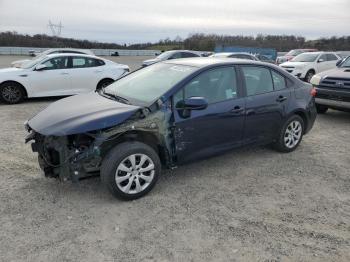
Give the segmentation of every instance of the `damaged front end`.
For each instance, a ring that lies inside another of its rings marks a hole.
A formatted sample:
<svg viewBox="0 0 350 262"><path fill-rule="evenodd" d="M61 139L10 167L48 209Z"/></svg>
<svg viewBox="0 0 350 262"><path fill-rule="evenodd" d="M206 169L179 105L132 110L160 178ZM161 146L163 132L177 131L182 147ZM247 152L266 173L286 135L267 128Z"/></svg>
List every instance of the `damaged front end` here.
<svg viewBox="0 0 350 262"><path fill-rule="evenodd" d="M31 145L32 151L38 153L38 160L40 168L42 169L46 177L51 177L58 178L63 181L71 180L76 181L81 178L89 176L94 172L98 171L101 162L100 149L98 142L94 137L85 134L62 136L45 136L38 133L28 127L30 134L26 137L26 142L34 141Z"/></svg>
<svg viewBox="0 0 350 262"><path fill-rule="evenodd" d="M170 105L159 103L155 111L151 112L147 109L143 108L138 110L127 119L121 123L94 131L85 130L85 132L79 134L51 135L45 135L41 134L32 128L27 122L25 126L29 134L26 139L26 143L32 141L31 147L33 151L38 153L38 159L40 167L44 172L45 176L50 177L58 178L63 181L71 180L76 181L82 178L90 176L99 171L104 157L111 149L119 143L135 140L146 143L152 146L159 155L164 165L171 168L173 165L175 156L174 151L174 143L172 131L172 114L170 109Z"/></svg>

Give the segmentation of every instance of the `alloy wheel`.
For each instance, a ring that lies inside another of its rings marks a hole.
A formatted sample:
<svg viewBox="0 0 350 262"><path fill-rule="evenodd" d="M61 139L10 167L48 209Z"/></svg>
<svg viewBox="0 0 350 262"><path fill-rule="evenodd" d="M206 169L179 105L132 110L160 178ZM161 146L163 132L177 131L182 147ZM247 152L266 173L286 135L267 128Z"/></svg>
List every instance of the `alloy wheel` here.
<svg viewBox="0 0 350 262"><path fill-rule="evenodd" d="M302 134L302 126L300 122L296 120L290 122L286 129L284 136L284 140L286 147L290 148L294 148L299 142L301 138Z"/></svg>
<svg viewBox="0 0 350 262"><path fill-rule="evenodd" d="M155 166L151 158L144 154L133 154L122 160L116 170L115 179L117 185L120 190L127 194L135 194L139 193L143 191L152 183L155 173Z"/></svg>
<svg viewBox="0 0 350 262"><path fill-rule="evenodd" d="M20 89L16 86L12 85L7 85L1 89L1 94L3 99L7 102L11 103L15 103L21 100L21 98L22 94Z"/></svg>

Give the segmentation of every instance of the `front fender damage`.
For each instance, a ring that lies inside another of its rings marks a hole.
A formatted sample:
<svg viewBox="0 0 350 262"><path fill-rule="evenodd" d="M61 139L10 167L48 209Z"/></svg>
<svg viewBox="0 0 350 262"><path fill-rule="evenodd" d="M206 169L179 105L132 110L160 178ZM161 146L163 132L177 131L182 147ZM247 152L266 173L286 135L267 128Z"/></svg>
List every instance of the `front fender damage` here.
<svg viewBox="0 0 350 262"><path fill-rule="evenodd" d="M44 136L27 127L30 132L26 141L35 140L32 144L32 150L38 154L39 165L44 172L45 176L58 178L63 181L69 180L76 181L82 178L89 176L99 171L103 157L108 153L108 151L125 138L132 139L139 134L149 134L156 138L157 144L156 146L162 149L163 156L167 167L173 167L175 158L174 149L174 141L172 131L172 114L170 108L165 105L161 105L161 109L151 113L148 109L143 109L138 111L128 120L123 123L113 127L88 133L63 136ZM135 136L128 136L131 134Z"/></svg>

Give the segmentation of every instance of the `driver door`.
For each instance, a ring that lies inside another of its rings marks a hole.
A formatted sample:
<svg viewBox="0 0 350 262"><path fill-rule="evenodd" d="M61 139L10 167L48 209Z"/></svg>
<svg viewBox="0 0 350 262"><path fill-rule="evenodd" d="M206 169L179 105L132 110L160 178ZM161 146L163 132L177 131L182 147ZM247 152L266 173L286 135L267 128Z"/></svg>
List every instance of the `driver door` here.
<svg viewBox="0 0 350 262"><path fill-rule="evenodd" d="M43 63L46 67L40 70L34 70L29 77L28 82L34 96L40 97L41 96L59 96L70 95L69 91L71 87L71 83L69 74L68 63L68 57L59 56L45 61Z"/></svg>
<svg viewBox="0 0 350 262"><path fill-rule="evenodd" d="M184 162L212 155L236 146L240 145L243 137L245 102L244 98L242 98L236 75L235 67L231 66L209 69L193 79L174 95L173 99L175 127L174 132L176 153L178 162ZM185 99L191 97L203 97L207 99L208 105L206 109L198 110L191 110L189 114L183 115L184 110L179 107Z"/></svg>

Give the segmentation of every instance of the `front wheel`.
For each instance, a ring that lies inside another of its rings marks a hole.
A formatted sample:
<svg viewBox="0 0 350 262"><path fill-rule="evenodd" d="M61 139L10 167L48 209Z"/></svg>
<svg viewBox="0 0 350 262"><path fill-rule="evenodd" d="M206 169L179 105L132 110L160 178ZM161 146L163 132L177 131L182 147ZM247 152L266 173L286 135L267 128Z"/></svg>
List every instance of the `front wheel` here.
<svg viewBox="0 0 350 262"><path fill-rule="evenodd" d="M148 145L138 142L126 142L118 145L109 152L102 162L101 169L101 179L103 183L115 197L126 200L131 200L139 198L148 193L155 185L161 170L161 162L156 152Z"/></svg>
<svg viewBox="0 0 350 262"><path fill-rule="evenodd" d="M302 140L302 139L304 132L304 123L303 119L299 116L297 115L293 115L286 121L281 131L278 139L275 143L275 147L278 151L283 152L291 152L295 150L298 146Z"/></svg>
<svg viewBox="0 0 350 262"><path fill-rule="evenodd" d="M2 84L0 87L0 99L4 102L8 104L16 104L21 102L24 100L25 94L23 87L19 84L15 82L9 82Z"/></svg>
<svg viewBox="0 0 350 262"><path fill-rule="evenodd" d="M308 71L305 77L305 82L311 83L310 82L315 73L312 71Z"/></svg>

